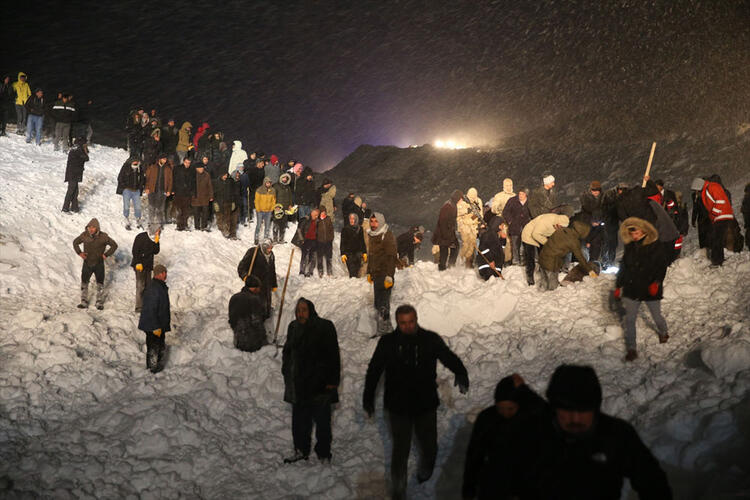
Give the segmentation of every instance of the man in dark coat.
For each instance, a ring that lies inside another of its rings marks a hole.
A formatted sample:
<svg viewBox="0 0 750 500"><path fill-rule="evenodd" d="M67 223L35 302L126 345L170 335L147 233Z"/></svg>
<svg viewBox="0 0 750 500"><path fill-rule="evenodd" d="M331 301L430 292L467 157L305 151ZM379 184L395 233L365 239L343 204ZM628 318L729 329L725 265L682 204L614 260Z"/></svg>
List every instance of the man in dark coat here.
<svg viewBox="0 0 750 500"><path fill-rule="evenodd" d="M118 176L118 182L115 194L123 195L123 215L125 219L125 226L127 230L131 229L130 218L129 220L131 200L133 204L137 227L142 227L141 217L142 215L141 196L145 183L145 176L140 161L137 157L130 157L122 166Z"/></svg>
<svg viewBox="0 0 750 500"><path fill-rule="evenodd" d="M556 192L554 191L555 179L553 175L545 175L542 180L543 185L530 193L529 200L529 208L532 219L546 213L561 213L557 200Z"/></svg>
<svg viewBox="0 0 750 500"><path fill-rule="evenodd" d="M621 498L623 479L628 478L631 486L642 499L671 500L672 494L666 476L659 463L641 440L633 427L625 421L601 412L602 390L595 372L590 366L560 365L550 379L546 394L549 405L532 424L525 425L520 437L523 444L509 453L515 453L519 463L517 478L523 489L516 497L523 498L550 498L615 500Z"/></svg>
<svg viewBox="0 0 750 500"><path fill-rule="evenodd" d="M339 348L335 326L331 321L318 317L313 302L301 297L297 302L295 310L296 319L289 324L286 341L283 349L282 370L285 386L284 401L292 404L292 432L295 451L294 455L284 460L285 464L307 459L310 455L312 427L314 422L316 429L316 442L314 450L321 461L331 463L331 405L338 402L338 390L341 369Z"/></svg>
<svg viewBox="0 0 750 500"><path fill-rule="evenodd" d="M520 375L514 374L500 380L495 389L494 396L495 404L480 412L474 423L466 455L462 491L463 500L478 498L482 500L509 499L520 489L517 479L517 457L514 452L515 448L520 445L518 435L529 416L535 416L544 409L546 402L527 386Z"/></svg>
<svg viewBox="0 0 750 500"><path fill-rule="evenodd" d="M444 203L440 210L436 227L432 239L432 244L440 247L439 260L439 264L438 269L441 271L454 266L458 255L458 240L456 235L457 227L457 211L456 204L463 198L463 193L459 190L455 190L452 194L449 200Z"/></svg>
<svg viewBox="0 0 750 500"><path fill-rule="evenodd" d="M367 233L369 253L367 263L367 281L373 284L374 300L374 305L377 315L377 330L380 335L392 329L390 317L390 302L397 261L397 248L395 238L382 213L376 212L370 218L370 228Z"/></svg>
<svg viewBox="0 0 750 500"><path fill-rule="evenodd" d="M55 120L55 126L54 149L56 151L60 149L60 143L62 143L63 152L67 153L69 146L69 142L72 122L75 121L77 114L77 108L70 94L64 94L63 97L55 102L52 108L52 114Z"/></svg>
<svg viewBox="0 0 750 500"><path fill-rule="evenodd" d="M131 265L135 272L136 284L135 311L139 313L142 309L142 300L144 291L152 281L152 274L154 263L154 255L158 254L160 250L160 238L161 228L155 229L153 241L147 232L139 233L134 240L132 248L132 258Z"/></svg>
<svg viewBox="0 0 750 500"><path fill-rule="evenodd" d="M590 183L589 190L580 196L581 207L581 211L578 219L590 225L590 229L589 234L584 242L589 251L589 260L596 261L600 260L603 236L603 228L602 191L602 187L600 182L596 180Z"/></svg>
<svg viewBox="0 0 750 500"><path fill-rule="evenodd" d="M163 360L165 348L165 333L171 330L171 321L170 304L166 282L167 276L167 270L165 266L159 264L154 267L154 278L151 283L146 289L143 296L143 307L139 321L138 328L146 333L147 357L147 367L153 374L163 370Z"/></svg>
<svg viewBox="0 0 750 500"><path fill-rule="evenodd" d="M368 365L363 394L363 408L370 418L374 413L376 388L383 372L385 371L384 404L390 423L390 431L392 439L391 477L392 499L405 499L407 480L407 466L412 434L415 434L421 454L416 477L421 484L431 478L437 454L437 408L439 404L436 379L437 360L455 374L455 383L463 394L468 391L469 383L468 374L462 362L450 349L438 334L421 328L417 322L417 312L412 305L400 305L396 311L397 328L392 332L381 337Z"/></svg>
<svg viewBox="0 0 750 500"><path fill-rule="evenodd" d="M423 240L424 234L424 226L412 226L410 229L400 235L396 238L398 259L400 268L409 266L415 264L415 252L417 248L419 248Z"/></svg>
<svg viewBox="0 0 750 500"><path fill-rule="evenodd" d="M259 246L250 248L243 257L238 265L237 271L240 278L244 281L250 276L254 276L258 278L263 289L261 293L264 300L264 320L271 316L271 293L276 291L278 285L275 267L275 257L273 253L273 242L269 239L265 239Z"/></svg>
<svg viewBox="0 0 750 500"><path fill-rule="evenodd" d="M702 201L702 190L706 179L701 177L695 177L691 184L691 198L692 202L691 223L692 227L697 227L699 248L708 248L708 236L710 232L711 226L710 220L705 206Z"/></svg>
<svg viewBox="0 0 750 500"><path fill-rule="evenodd" d="M284 243L284 240L289 214L291 214L293 205L292 192L290 185L292 174L286 173L280 174L279 181L273 187L276 193L276 204L274 208L273 219L273 238L275 243Z"/></svg>
<svg viewBox="0 0 750 500"><path fill-rule="evenodd" d="M358 278L363 258L366 262L367 256L363 228L356 213L352 212L348 216L345 227L342 228L340 242L340 253L342 262L347 266L350 278Z"/></svg>
<svg viewBox="0 0 750 500"><path fill-rule="evenodd" d="M479 238L480 241L477 254L475 258L478 271L481 278L486 281L491 277L501 277L502 269L505 258L504 249L507 238L507 226L503 221L502 217L496 216L491 219L487 229Z"/></svg>
<svg viewBox="0 0 750 500"><path fill-rule="evenodd" d="M300 248L301 252L299 274L307 277L311 277L316 265L317 253L317 233L319 221L319 209L314 209L304 218L300 219L296 233L291 242Z"/></svg>
<svg viewBox="0 0 750 500"><path fill-rule="evenodd" d="M89 304L88 295L88 285L91 275L95 274L96 284L96 309L103 309L104 296L103 291L105 271L104 260L115 253L118 244L105 233L100 231L99 221L93 217L86 226L85 230L73 240L73 249L83 260L81 275L81 302L77 308L87 308Z"/></svg>
<svg viewBox="0 0 750 500"><path fill-rule="evenodd" d="M26 127L26 143L30 143L33 136L38 147L41 143L43 132L43 127L46 110L46 103L42 89L37 88L34 94L28 98L22 108L28 112L28 117ZM23 131L23 126L19 128Z"/></svg>
<svg viewBox="0 0 750 500"><path fill-rule="evenodd" d="M87 146L85 138L77 138L73 147L68 154L65 177L65 181L68 185L62 209L62 211L67 213L71 211L75 212L79 212L78 195L78 185L82 180L84 165L89 159Z"/></svg>
<svg viewBox="0 0 750 500"><path fill-rule="evenodd" d="M173 169L173 188L174 196L173 205L177 212L176 221L176 230L183 231L188 229L187 224L188 218L191 213L191 199L196 196L196 170L191 166L192 160L186 157L181 164Z"/></svg>
<svg viewBox="0 0 750 500"><path fill-rule="evenodd" d="M355 193L351 191L346 198L344 198L341 205L342 216L345 224L345 226L348 220L348 215L351 213L355 213L359 216L359 207L355 203Z"/></svg>
<svg viewBox="0 0 750 500"><path fill-rule="evenodd" d="M626 361L632 361L637 358L636 341L636 320L641 301L646 303L657 328L660 343L665 343L669 338L666 321L661 314L660 306L663 295L663 281L670 261L665 248L658 240L658 232L652 224L644 220L633 217L625 220L620 227L620 236L626 248L617 275L614 297L621 300L626 312L622 321L627 352Z"/></svg>
<svg viewBox="0 0 750 500"><path fill-rule="evenodd" d="M604 232L603 236L604 240L603 248L602 263L604 268L614 265L616 261L616 252L618 244L619 221L617 210L618 200L627 187L626 183L619 183L618 185L606 191L602 195L601 205L604 227Z"/></svg>
<svg viewBox="0 0 750 500"><path fill-rule="evenodd" d="M238 214L238 208L240 203L240 184L231 176L226 171L222 171L219 176L215 178L213 186L214 200L213 205L217 226L225 238L237 239L236 233L239 215Z"/></svg>
<svg viewBox="0 0 750 500"><path fill-rule="evenodd" d="M15 95L9 75L4 75L0 84L0 136L6 136L6 127L10 113L11 106L12 106L15 99Z"/></svg>
<svg viewBox="0 0 750 500"><path fill-rule="evenodd" d="M302 218L308 216L312 210L318 206L316 203L316 193L317 195L312 169L309 167L304 167L301 177L303 178L298 181L295 187L295 199L299 207L299 217Z"/></svg>
<svg viewBox="0 0 750 500"><path fill-rule="evenodd" d="M179 139L179 128L176 126L174 118L170 118L167 123L167 126L161 128L161 139L163 152L167 154L170 160L176 165L181 163L177 156L176 150Z"/></svg>
<svg viewBox="0 0 750 500"><path fill-rule="evenodd" d="M234 336L234 345L237 349L248 352L253 352L268 344L267 336L264 324L265 302L262 296L262 284L256 276L251 275L245 280L242 290L231 297L228 307L229 320Z"/></svg>
<svg viewBox="0 0 750 500"><path fill-rule="evenodd" d="M543 246L540 253L539 262L541 274L541 280L540 285L543 290L554 290L559 286L558 275L562 268L565 256L570 252L576 258L585 271L592 277L597 277L592 264L585 259L581 250L581 242L587 237L591 227L582 221L574 221L570 227L562 227L556 230Z"/></svg>
<svg viewBox="0 0 750 500"><path fill-rule="evenodd" d="M510 243L512 247L512 256L513 264L519 265L523 262L521 248L522 250L522 241L521 236L523 229L531 219L528 201L528 190L524 188L519 190L518 194L507 201L502 213L502 217L508 225L508 234L510 238Z"/></svg>

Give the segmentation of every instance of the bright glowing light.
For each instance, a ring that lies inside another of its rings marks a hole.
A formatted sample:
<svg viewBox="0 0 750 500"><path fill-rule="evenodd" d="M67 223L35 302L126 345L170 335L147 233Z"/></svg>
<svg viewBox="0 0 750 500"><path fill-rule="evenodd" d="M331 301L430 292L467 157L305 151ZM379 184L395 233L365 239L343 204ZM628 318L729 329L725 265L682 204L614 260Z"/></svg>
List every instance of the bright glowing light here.
<svg viewBox="0 0 750 500"><path fill-rule="evenodd" d="M458 142L452 139L448 140L443 140L437 139L434 144L436 148L447 149L464 149L468 147L466 144Z"/></svg>

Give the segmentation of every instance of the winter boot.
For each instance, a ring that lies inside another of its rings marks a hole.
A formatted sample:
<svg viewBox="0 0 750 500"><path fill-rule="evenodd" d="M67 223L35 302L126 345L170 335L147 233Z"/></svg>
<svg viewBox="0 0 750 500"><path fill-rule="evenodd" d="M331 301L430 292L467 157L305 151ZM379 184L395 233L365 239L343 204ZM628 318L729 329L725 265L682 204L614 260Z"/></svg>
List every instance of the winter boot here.
<svg viewBox="0 0 750 500"><path fill-rule="evenodd" d="M634 349L629 349L625 357L625 361L630 362L634 361L638 356L637 351Z"/></svg>
<svg viewBox="0 0 750 500"><path fill-rule="evenodd" d="M104 297L103 289L104 285L102 284L97 283L96 286L96 307L99 311L103 309Z"/></svg>
<svg viewBox="0 0 750 500"><path fill-rule="evenodd" d="M131 230L131 225L130 221L128 217L123 218L125 219L124 222L125 222L124 226L126 230Z"/></svg>
<svg viewBox="0 0 750 500"><path fill-rule="evenodd" d="M79 305L77 307L82 309L87 308L89 304L88 299L88 283L82 283L81 286L81 301Z"/></svg>
<svg viewBox="0 0 750 500"><path fill-rule="evenodd" d="M465 264L466 268L471 269L474 267L473 264L473 258L471 257L466 257Z"/></svg>
<svg viewBox="0 0 750 500"><path fill-rule="evenodd" d="M295 451L294 455L290 457L284 458L283 462L286 464L290 464L295 463L302 460L308 460L309 456L305 454L298 450L295 450Z"/></svg>
<svg viewBox="0 0 750 500"><path fill-rule="evenodd" d="M139 229L143 229L143 226L142 219L136 219L136 227Z"/></svg>

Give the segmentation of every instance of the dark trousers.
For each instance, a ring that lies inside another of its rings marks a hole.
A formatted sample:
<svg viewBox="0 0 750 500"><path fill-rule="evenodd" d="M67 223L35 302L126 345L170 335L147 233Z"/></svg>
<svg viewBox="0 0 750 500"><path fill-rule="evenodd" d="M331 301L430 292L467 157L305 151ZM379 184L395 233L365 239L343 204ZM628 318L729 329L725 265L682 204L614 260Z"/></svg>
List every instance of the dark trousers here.
<svg viewBox="0 0 750 500"><path fill-rule="evenodd" d="M535 255L536 257L537 247L523 242L524 252L524 264L526 273L527 281L528 285L533 285L534 283Z"/></svg>
<svg viewBox="0 0 750 500"><path fill-rule="evenodd" d="M63 207L63 211L68 211L72 209L74 211L79 211L78 194L79 190L77 181L69 181L68 186L65 197Z"/></svg>
<svg viewBox="0 0 750 500"><path fill-rule="evenodd" d="M512 256L512 260L513 264L520 264L523 262L521 258L522 256L521 252L522 244L521 235L519 234L517 235L510 235L511 248Z"/></svg>
<svg viewBox="0 0 750 500"><path fill-rule="evenodd" d="M176 229L181 230L187 229L187 221L189 217L191 212L190 208L190 204L191 198L188 196L179 196L175 195L173 201L174 207L176 211Z"/></svg>
<svg viewBox="0 0 750 500"><path fill-rule="evenodd" d="M419 453L417 478L421 480L426 480L432 475L438 450L437 441L436 410L432 410L418 415L400 415L389 413L390 427L392 442L391 473L392 499L400 499L405 498L407 479L407 472L408 458L411 447L412 431L416 437Z"/></svg>
<svg viewBox="0 0 750 500"><path fill-rule="evenodd" d="M722 265L724 261L724 247L726 240L726 233L731 220L723 220L711 224L709 239L710 257L712 265Z"/></svg>
<svg viewBox="0 0 750 500"><path fill-rule="evenodd" d="M347 259L346 264L350 278L358 278L360 269L362 265L362 254L359 252L352 254L346 254Z"/></svg>
<svg viewBox="0 0 750 500"><path fill-rule="evenodd" d="M311 240L305 239L301 249L301 257L299 274L302 274L308 277L312 276L316 262L317 242L316 240Z"/></svg>
<svg viewBox="0 0 750 500"><path fill-rule="evenodd" d="M306 456L310 455L312 428L314 422L316 431L316 443L314 449L317 456L321 458L331 458L331 443L332 439L331 422L331 404L327 399L323 401L313 400L313 402L292 404L292 432L295 449L299 451Z"/></svg>
<svg viewBox="0 0 750 500"><path fill-rule="evenodd" d="M458 249L454 246L440 245L439 258L439 262L438 269L441 271L454 266L456 262L458 254Z"/></svg>
<svg viewBox="0 0 750 500"><path fill-rule="evenodd" d="M231 203L226 203L222 205L221 210L217 215L217 226L224 236L228 238L236 238L236 234L238 222L238 211L236 210L232 211Z"/></svg>
<svg viewBox="0 0 750 500"><path fill-rule="evenodd" d="M317 241L317 250L316 254L317 266L319 274L322 277L324 273L324 261L325 263L326 273L330 276L332 273L332 242L327 242Z"/></svg>
<svg viewBox="0 0 750 500"><path fill-rule="evenodd" d="M287 225L287 216L285 215L280 218L273 218L272 225L272 229L273 241L276 243L280 243L284 242L284 238Z"/></svg>
<svg viewBox="0 0 750 500"><path fill-rule="evenodd" d="M618 234L619 228L617 222L605 222L604 233L603 255L602 259L604 264L609 265L615 264L616 260L616 252L618 244Z"/></svg>
<svg viewBox="0 0 750 500"><path fill-rule="evenodd" d="M81 279L82 283L88 283L92 274L94 274L97 284L103 284L104 280L105 270L103 260L93 266L88 265L84 260L82 267L81 275Z"/></svg>
<svg viewBox="0 0 750 500"><path fill-rule="evenodd" d="M603 231L601 226L592 226L589 234L585 241L587 243L589 252L589 261L600 261L603 236Z"/></svg>
<svg viewBox="0 0 750 500"><path fill-rule="evenodd" d="M165 338L166 332L162 332L160 336L156 336L151 332L146 332L147 358L147 368L153 373L157 373L163 369L163 359L165 348Z"/></svg>
<svg viewBox="0 0 750 500"><path fill-rule="evenodd" d="M379 315L385 320L390 318L390 302L392 289L393 287L386 289L384 284L385 276L373 276L374 306Z"/></svg>
<svg viewBox="0 0 750 500"><path fill-rule="evenodd" d="M192 207L193 209L194 220L195 230L201 230L206 229L208 225L209 213L210 205L204 206L196 206Z"/></svg>

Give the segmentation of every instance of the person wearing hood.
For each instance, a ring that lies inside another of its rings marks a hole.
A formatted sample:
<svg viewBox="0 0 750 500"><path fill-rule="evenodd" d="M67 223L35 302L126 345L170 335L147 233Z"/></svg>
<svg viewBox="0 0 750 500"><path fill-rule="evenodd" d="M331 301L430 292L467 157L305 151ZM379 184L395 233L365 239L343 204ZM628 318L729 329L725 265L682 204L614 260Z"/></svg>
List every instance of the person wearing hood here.
<svg viewBox="0 0 750 500"><path fill-rule="evenodd" d="M499 216L503 216L503 212L508 201L512 198L516 196L513 189L514 188L512 179L506 177L503 181L503 189L492 198L490 208L491 212ZM510 264L514 259L512 252L512 245L506 245L504 249L505 255L505 261Z"/></svg>
<svg viewBox="0 0 750 500"><path fill-rule="evenodd" d="M324 267L328 276L332 276L333 272L332 267L332 245L334 237L334 229L332 219L328 214L325 206L321 205L319 209L319 219L316 236L317 240L316 253L317 265L319 276L322 278L324 274Z"/></svg>
<svg viewBox="0 0 750 500"><path fill-rule="evenodd" d="M45 111L46 104L42 88L36 88L34 95L27 99L24 106L27 114L26 133L25 132L26 143L31 143L33 137L35 139L36 145L39 146L42 140Z"/></svg>
<svg viewBox="0 0 750 500"><path fill-rule="evenodd" d="M734 214L730 198L718 174L714 174L707 179L704 184L701 191L701 198L711 223L708 238L709 254L712 267L717 267L722 265L724 261L724 247L726 240L726 235L730 225L734 223Z"/></svg>
<svg viewBox="0 0 750 500"><path fill-rule="evenodd" d="M534 285L534 274L536 254L540 251L542 246L546 243L549 237L559 228L569 226L570 220L567 216L551 213L547 213L534 218L525 225L521 233L521 239L524 245L525 263L525 268L528 286Z"/></svg>
<svg viewBox="0 0 750 500"><path fill-rule="evenodd" d="M570 252L577 259L583 269L592 277L598 277L593 267L585 258L581 250L581 243L589 235L590 225L580 221L574 221L570 227L561 227L552 234L541 249L539 260L541 275L541 290L555 290L559 285L558 276L562 268L565 256Z"/></svg>
<svg viewBox="0 0 750 500"><path fill-rule="evenodd" d="M329 217L333 218L335 209L334 198L336 194L336 187L330 179L326 178L318 190L318 195L317 205L325 207Z"/></svg>
<svg viewBox="0 0 750 500"><path fill-rule="evenodd" d="M298 212L300 219L309 216L312 210L320 204L315 205L316 199L316 192L314 178L312 169L309 167L304 167L301 175L302 179L298 181L295 190L295 199L298 206Z"/></svg>
<svg viewBox="0 0 750 500"><path fill-rule="evenodd" d="M480 237L480 241L476 258L476 263L479 274L482 279L486 281L491 277L502 277L502 270L505 257L504 249L507 241L507 225L500 216L494 216L490 221L487 229Z"/></svg>
<svg viewBox="0 0 750 500"><path fill-rule="evenodd" d="M17 135L24 135L26 127L28 113L25 105L27 101L31 96L31 90L27 80L27 75L23 72L18 72L17 81L12 84L12 89L15 94L15 106L17 118Z"/></svg>
<svg viewBox="0 0 750 500"><path fill-rule="evenodd" d="M188 219L191 214L191 200L196 197L197 191L196 182L197 178L196 171L191 164L192 162L190 158L184 158L182 163L173 170L173 186L174 196L173 205L176 211L176 229L179 231L184 231L188 229Z"/></svg>
<svg viewBox="0 0 750 500"><path fill-rule="evenodd" d="M292 190L290 186L292 174L284 173L279 178L279 182L273 185L276 193L276 202L273 213L273 238L276 243L284 243L285 232L287 227L288 218L294 215Z"/></svg>
<svg viewBox="0 0 750 500"><path fill-rule="evenodd" d="M93 217L86 226L84 231L73 240L73 248L75 252L83 261L81 275L81 301L77 308L87 308L89 304L88 291L88 286L92 273L96 276L96 309L103 309L104 297L103 291L105 271L104 260L115 253L118 246L116 242L105 233L100 231L99 221Z"/></svg>
<svg viewBox="0 0 750 500"><path fill-rule="evenodd" d="M667 324L661 313L661 300L663 296L663 283L669 262L666 248L659 242L657 229L649 222L638 218L632 217L624 220L620 228L620 236L624 244L624 254L617 274L614 298L621 300L625 311L622 322L627 352L625 361L632 361L637 358L636 341L636 319L641 302L645 302L657 328L660 343L665 343L669 339Z"/></svg>
<svg viewBox="0 0 750 500"><path fill-rule="evenodd" d="M265 176L271 179L272 184L277 184L282 173L282 168L277 155L272 154L270 158L270 163L265 166Z"/></svg>
<svg viewBox="0 0 750 500"><path fill-rule="evenodd" d="M437 432L437 409L439 405L437 377L437 361L455 374L454 385L458 386L461 394L467 394L469 387L468 372L460 359L437 333L422 328L418 323L416 308L405 303L396 309L397 328L381 336L367 368L362 399L363 409L370 419L374 415L376 390L383 372L385 376L383 400L392 440L392 449L390 474L393 499L404 499L406 493L408 465L412 434L416 437L420 454L418 462L417 479L420 484L428 480L432 475L438 451Z"/></svg>
<svg viewBox="0 0 750 500"><path fill-rule="evenodd" d="M138 234L135 238L132 247L132 257L131 266L134 270L136 283L135 306L135 312L140 312L142 308L142 301L144 291L151 282L154 263L154 255L158 254L160 250L160 241L161 227L152 232L153 238L148 232L144 231Z"/></svg>
<svg viewBox="0 0 750 500"><path fill-rule="evenodd" d="M458 254L465 264L466 268L473 268L474 259L474 255L477 245L477 236L480 226L484 224L483 217L476 215L482 213L482 201L478 196L477 190L472 187L468 189L466 196L461 198L456 204L457 218L457 227L461 240L461 246Z"/></svg>
<svg viewBox="0 0 750 500"><path fill-rule="evenodd" d="M141 196L145 183L145 176L142 169L140 160L136 157L130 157L122 166L117 178L118 182L116 190L116 194L122 195L123 199L123 215L125 219L125 226L127 230L131 229L130 218L129 220L131 200L133 205L136 222L138 228L142 228L141 217L142 213Z"/></svg>
<svg viewBox="0 0 750 500"><path fill-rule="evenodd" d="M528 206L528 190L524 188L519 190L518 194L508 200L502 212L502 216L508 225L508 233L510 240L512 263L519 265L522 263L522 254L521 250L522 246L521 234L526 225L530 222L531 218ZM524 250L526 249L524 244Z"/></svg>
<svg viewBox="0 0 750 500"><path fill-rule="evenodd" d="M167 270L165 266L159 264L154 267L153 274L153 279L143 294L143 306L139 320L138 328L146 333L147 359L147 368L153 373L157 373L164 369L165 336L167 332L171 331L171 319L170 302L166 283L167 275Z"/></svg>
<svg viewBox="0 0 750 500"><path fill-rule="evenodd" d="M182 125L178 133L178 141L175 149L179 161L181 164L183 160L193 148L190 138L192 128L192 124L186 120Z"/></svg>
<svg viewBox="0 0 750 500"><path fill-rule="evenodd" d="M338 387L340 383L341 369L340 353L335 325L329 320L319 317L312 302L302 297L297 302L295 309L295 319L288 326L286 339L282 353L282 373L285 385L284 400L292 405L292 430L294 453L291 457L284 459L284 463L292 463L302 460L308 460L311 449L312 428L314 423L316 430L316 442L314 450L319 460L324 463L330 463L332 457L331 406L338 402Z"/></svg>
<svg viewBox="0 0 750 500"><path fill-rule="evenodd" d="M255 243L258 244L261 227L263 227L263 238L268 239L271 234L271 223L274 207L276 204L276 191L272 185L273 181L268 177L263 178L263 185L256 189L254 202L256 223L255 232Z"/></svg>
<svg viewBox="0 0 750 500"><path fill-rule="evenodd" d="M173 184L173 165L167 160L167 155L162 153L154 164L148 164L145 173L145 188L143 192L147 197L149 208L149 223L155 227L162 227L165 222L165 212L166 198L172 194Z"/></svg>
<svg viewBox="0 0 750 500"><path fill-rule="evenodd" d="M233 145L228 168L230 175L234 173L234 171L243 168L244 163L248 158L246 151L242 149L242 142L238 140L233 141Z"/></svg>
<svg viewBox="0 0 750 500"><path fill-rule="evenodd" d="M442 271L454 265L457 259L458 240L456 235L457 225L457 203L463 198L463 193L459 190L455 190L447 201L442 206L440 210L436 226L432 238L433 245L439 246L439 262L438 269Z"/></svg>
<svg viewBox="0 0 750 500"><path fill-rule="evenodd" d="M309 215L300 219L296 233L292 240L293 244L301 249L299 274L308 277L312 276L316 263L317 241L317 233L319 221L319 209L313 209Z"/></svg>
<svg viewBox="0 0 750 500"><path fill-rule="evenodd" d="M519 484L523 487L517 494L517 498L554 498L615 500L621 498L624 479L628 478L631 488L643 499L656 499L671 500L672 494L666 475L653 455L640 439L635 429L623 420L601 412L602 389L595 371L590 366L560 365L552 374L546 393L548 403L538 416L525 425L519 437L522 445L515 448Z"/></svg>
<svg viewBox="0 0 750 500"><path fill-rule="evenodd" d="M416 262L415 257L415 250L420 247L424 237L425 228L422 226L413 226L396 238L397 246L397 251L400 267L399 268L411 266Z"/></svg>
<svg viewBox="0 0 750 500"><path fill-rule="evenodd" d="M350 278L358 278L362 262L367 260L367 256L363 229L360 223L358 215L353 212L349 214L347 223L341 231L340 248L341 260L347 267Z"/></svg>
<svg viewBox="0 0 750 500"><path fill-rule="evenodd" d="M271 316L271 294L276 291L278 285L275 264L275 256L273 252L273 242L266 238L259 246L251 247L245 254L239 263L237 269L238 275L243 281L247 281L249 276L254 276L259 279L262 288L261 295L264 300L264 305L263 318L266 319Z"/></svg>
<svg viewBox="0 0 750 500"><path fill-rule="evenodd" d="M515 498L514 494L519 492L517 455L513 452L519 445L518 436L524 428L525 423L531 418L536 418L545 407L546 403L543 398L529 388L519 374L515 373L500 380L494 391L494 404L479 413L474 423L466 454L462 491L462 498L467 500L477 498L490 500Z"/></svg>
<svg viewBox="0 0 750 500"><path fill-rule="evenodd" d="M250 275L245 281L241 290L230 298L228 309L229 323L233 331L234 343L235 348L247 352L254 352L268 344L267 333L264 325L265 303L262 292L263 288L261 282L256 276Z"/></svg>
<svg viewBox="0 0 750 500"><path fill-rule="evenodd" d="M373 284L374 298L374 305L378 320L378 333L382 334L393 329L390 317L390 302L396 267L398 261L396 240L382 213L376 212L370 218L370 227L367 234L369 240L367 266L367 281Z"/></svg>
<svg viewBox="0 0 750 500"><path fill-rule="evenodd" d="M79 212L78 193L78 185L82 180L85 162L89 161L88 151L85 138L77 138L74 146L69 152L66 166L65 179L68 185L62 209L62 212L69 213L70 211Z"/></svg>

